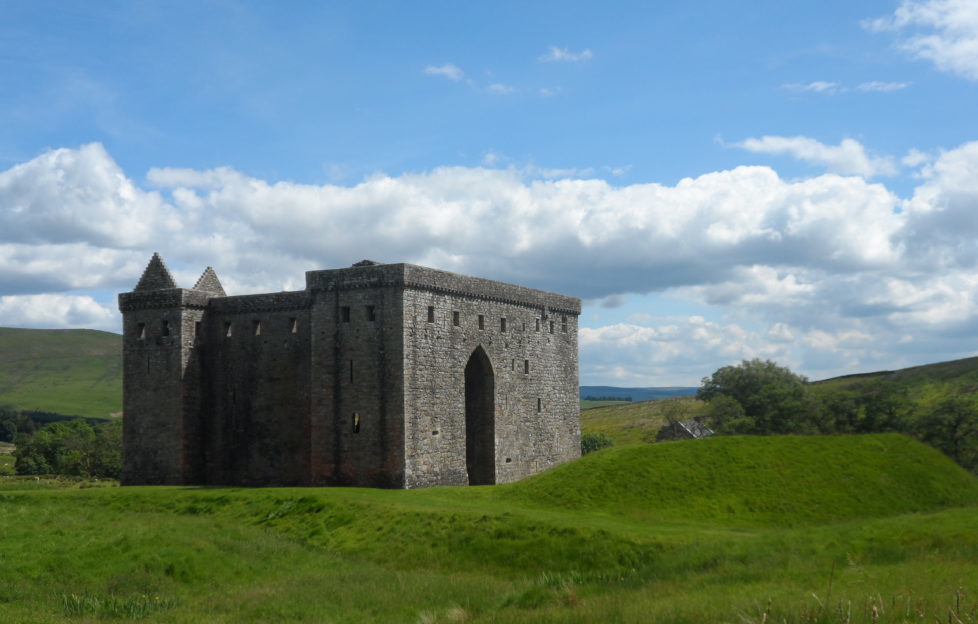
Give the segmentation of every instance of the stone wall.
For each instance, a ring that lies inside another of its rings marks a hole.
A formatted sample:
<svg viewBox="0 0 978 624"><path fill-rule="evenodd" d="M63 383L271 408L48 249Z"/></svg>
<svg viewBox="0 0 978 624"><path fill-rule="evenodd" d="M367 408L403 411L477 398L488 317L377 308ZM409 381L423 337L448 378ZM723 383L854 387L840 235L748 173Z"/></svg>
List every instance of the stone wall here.
<svg viewBox="0 0 978 624"><path fill-rule="evenodd" d="M307 272L305 291L228 297L210 268L193 289L159 288L174 284L161 259L155 255L135 292L119 295L124 319L125 399L124 483L196 483L242 485L350 485L380 487L412 487L510 482L579 456L579 429L577 340L580 300L537 290L403 264L356 266L352 268Z"/></svg>

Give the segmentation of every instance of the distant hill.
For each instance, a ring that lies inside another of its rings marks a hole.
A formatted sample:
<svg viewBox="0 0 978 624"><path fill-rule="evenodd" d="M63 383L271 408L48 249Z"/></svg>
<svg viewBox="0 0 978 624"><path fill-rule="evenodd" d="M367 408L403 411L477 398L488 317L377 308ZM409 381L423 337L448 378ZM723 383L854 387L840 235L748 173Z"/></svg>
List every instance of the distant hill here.
<svg viewBox="0 0 978 624"><path fill-rule="evenodd" d="M698 388L694 387L656 387L632 388L605 386L580 386L580 399L590 396L595 397L630 399L634 401L645 401L672 397L696 395Z"/></svg>
<svg viewBox="0 0 978 624"><path fill-rule="evenodd" d="M17 409L99 418L105 418L122 411L122 377L121 354L122 337L117 334L93 330L51 330L0 328L0 405L10 405Z"/></svg>

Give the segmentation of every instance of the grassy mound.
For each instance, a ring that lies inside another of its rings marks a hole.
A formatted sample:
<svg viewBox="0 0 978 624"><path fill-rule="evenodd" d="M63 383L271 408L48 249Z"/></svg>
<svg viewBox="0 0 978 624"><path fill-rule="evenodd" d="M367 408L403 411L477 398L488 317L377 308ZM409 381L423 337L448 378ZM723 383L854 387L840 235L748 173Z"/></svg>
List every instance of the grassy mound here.
<svg viewBox="0 0 978 624"><path fill-rule="evenodd" d="M0 328L0 405L10 405L18 409L43 411L69 415L103 418L122 410L122 378L121 335L93 330L44 330Z"/></svg>
<svg viewBox="0 0 978 624"><path fill-rule="evenodd" d="M978 479L933 449L904 436L893 434L850 436L717 437L701 440L607 449L503 489L499 494L512 501L566 509L588 510L665 520L698 521L748 526L794 526L935 510L978 503Z"/></svg>

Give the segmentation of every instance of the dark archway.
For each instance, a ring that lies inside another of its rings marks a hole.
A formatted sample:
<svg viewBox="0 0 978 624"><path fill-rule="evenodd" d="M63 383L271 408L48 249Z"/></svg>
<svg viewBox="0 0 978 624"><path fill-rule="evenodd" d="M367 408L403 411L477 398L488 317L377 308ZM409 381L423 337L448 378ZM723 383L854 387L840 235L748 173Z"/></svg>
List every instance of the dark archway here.
<svg viewBox="0 0 978 624"><path fill-rule="evenodd" d="M465 367L465 401L466 463L469 485L495 484L495 441L494 376L491 364L485 351L479 345L471 355Z"/></svg>

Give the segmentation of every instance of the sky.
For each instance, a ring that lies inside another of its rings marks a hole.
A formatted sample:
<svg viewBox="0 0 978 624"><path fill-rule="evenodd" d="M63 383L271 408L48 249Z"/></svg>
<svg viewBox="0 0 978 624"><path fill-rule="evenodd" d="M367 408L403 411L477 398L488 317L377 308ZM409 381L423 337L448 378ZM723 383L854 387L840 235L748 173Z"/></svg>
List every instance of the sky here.
<svg viewBox="0 0 978 624"><path fill-rule="evenodd" d="M771 359L813 379L969 357L978 347L978 0L609 2L313 2L0 0L0 327L122 329L116 293L132 290L153 252L161 253L180 286L191 287L206 266L213 266L231 295L304 288L304 271L348 266L362 259L412 263L560 292L583 299L579 338L582 385L695 386L717 368L753 358Z"/></svg>

